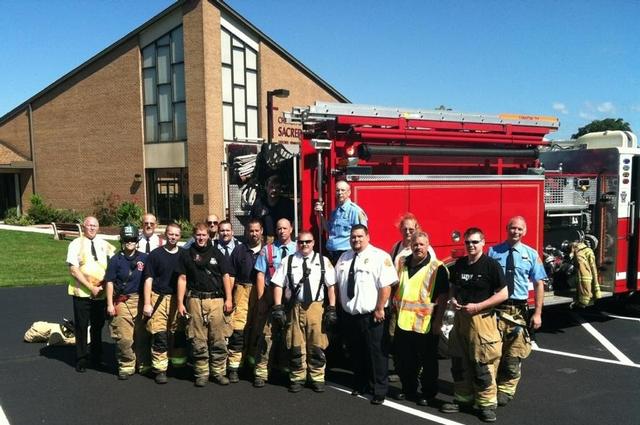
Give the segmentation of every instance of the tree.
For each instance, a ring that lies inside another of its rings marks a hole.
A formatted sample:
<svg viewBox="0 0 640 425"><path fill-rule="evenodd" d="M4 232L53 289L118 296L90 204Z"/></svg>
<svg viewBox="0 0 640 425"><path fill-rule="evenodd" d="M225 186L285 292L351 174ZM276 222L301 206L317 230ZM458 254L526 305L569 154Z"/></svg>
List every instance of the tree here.
<svg viewBox="0 0 640 425"><path fill-rule="evenodd" d="M571 136L573 140L574 139L591 132L599 132L611 130L631 131L630 125L625 121L621 118L614 119L612 118L606 118L602 120L594 120L590 123L584 126L579 128L577 132Z"/></svg>

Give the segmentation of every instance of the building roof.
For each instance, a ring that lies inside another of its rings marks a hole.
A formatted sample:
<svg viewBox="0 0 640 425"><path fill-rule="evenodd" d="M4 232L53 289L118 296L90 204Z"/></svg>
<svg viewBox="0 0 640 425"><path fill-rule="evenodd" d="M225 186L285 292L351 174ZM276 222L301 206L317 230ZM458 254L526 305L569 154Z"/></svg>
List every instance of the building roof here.
<svg viewBox="0 0 640 425"><path fill-rule="evenodd" d="M7 146L6 146L0 142L0 168L31 168L32 162L27 159L16 152Z"/></svg>
<svg viewBox="0 0 640 425"><path fill-rule="evenodd" d="M0 125L12 118L30 104L98 60L122 45L159 20L173 12L184 4L188 0L177 0L176 3L170 6L151 19L129 33L122 38L95 55L88 60L72 70L4 115L0 117ZM317 83L338 100L342 102L349 102L349 100L324 80L299 61L297 59L223 1L219 0L208 0L246 26L263 42L290 62L299 70Z"/></svg>

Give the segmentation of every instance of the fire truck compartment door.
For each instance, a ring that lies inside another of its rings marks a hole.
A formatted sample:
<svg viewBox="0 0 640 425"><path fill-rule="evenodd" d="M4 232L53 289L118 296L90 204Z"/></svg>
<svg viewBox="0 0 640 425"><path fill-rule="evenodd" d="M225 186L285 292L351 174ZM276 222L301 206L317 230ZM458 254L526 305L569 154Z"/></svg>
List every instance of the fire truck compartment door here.
<svg viewBox="0 0 640 425"><path fill-rule="evenodd" d="M541 220L543 188L543 180L485 180L473 179L452 181L440 180L436 181L372 182L352 182L352 198L367 214L372 244L388 251L400 237L397 227L400 217L407 212L413 213L417 218L422 228L429 234L431 243L441 258L452 256L454 252L464 254L463 233L468 227L479 227L484 231L486 239L486 248L503 240L505 236L505 228L509 218L515 215L523 215L528 223L528 231L525 242L535 248L540 249L541 228L537 223ZM456 232L460 235L459 240L453 240L452 235Z"/></svg>

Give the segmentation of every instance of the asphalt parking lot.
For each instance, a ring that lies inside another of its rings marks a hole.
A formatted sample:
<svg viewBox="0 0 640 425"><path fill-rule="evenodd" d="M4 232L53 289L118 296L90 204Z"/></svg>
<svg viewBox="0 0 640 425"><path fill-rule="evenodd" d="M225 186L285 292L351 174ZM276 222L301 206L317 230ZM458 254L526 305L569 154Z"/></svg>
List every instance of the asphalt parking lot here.
<svg viewBox="0 0 640 425"><path fill-rule="evenodd" d="M0 424L112 424L116 423L159 424L202 424L215 422L248 423L359 424L363 423L444 424L481 424L474 415L466 413L446 415L431 407L419 407L407 401L399 402L392 400L397 384L392 384L390 395L383 406L371 406L366 399L349 395L350 373L336 368L328 372L328 390L323 395L306 390L298 394L289 394L285 386L269 385L262 389L254 389L248 380L226 387L211 385L201 389L194 387L190 376L170 376L169 385L158 386L149 378L137 375L128 381L117 381L114 371L104 372L90 370L85 374L77 374L73 369L74 347L48 347L44 344L27 344L22 341L23 334L32 322L39 320L58 322L64 317L72 317L71 302L64 287L0 288L0 306L3 312L4 341L0 346L0 403L4 417L0 416ZM524 365L524 377L515 400L507 406L498 410L498 422L523 424L639 424L640 409L635 397L640 389L640 313L612 302L603 304L602 310L573 313L560 306L544 310L542 331L537 334L537 348ZM451 400L452 386L448 360L441 360L440 386L442 402ZM105 337L106 360L113 363L113 343Z"/></svg>

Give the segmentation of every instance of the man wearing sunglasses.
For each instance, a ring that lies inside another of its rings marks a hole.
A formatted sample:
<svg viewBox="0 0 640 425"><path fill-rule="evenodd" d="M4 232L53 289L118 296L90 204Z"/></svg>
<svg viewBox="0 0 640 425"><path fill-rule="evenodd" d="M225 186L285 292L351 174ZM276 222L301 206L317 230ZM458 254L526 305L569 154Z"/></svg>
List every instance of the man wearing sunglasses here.
<svg viewBox="0 0 640 425"><path fill-rule="evenodd" d="M205 221L207 226L208 231L211 241L216 241L218 238L218 232L220 221L217 215L213 214L210 214ZM191 245L195 242L195 239L192 235L185 243L182 248L185 249L189 249Z"/></svg>
<svg viewBox="0 0 640 425"><path fill-rule="evenodd" d="M454 382L454 399L452 403L446 403L439 409L444 413L458 413L463 406L472 406L478 410L480 419L486 422L496 422L497 392L496 375L502 344L493 308L508 298L508 294L505 277L501 267L496 261L483 253L485 242L484 233L478 228L468 228L464 234L464 239L467 256L458 259L450 270L450 302L456 310L453 327L449 339L449 353L452 359L451 369Z"/></svg>
<svg viewBox="0 0 640 425"><path fill-rule="evenodd" d="M531 351L531 340L529 332L529 327L536 331L541 325L541 317L544 295L544 282L547 277L541 260L536 251L520 241L526 235L527 227L524 218L520 216L514 216L509 221L506 227L506 238L504 242L490 248L488 255L498 261L505 272L510 298L497 307L499 329L503 337L502 355L497 377L498 393L498 405L503 406L513 399L521 374L521 367L522 359L527 358ZM534 288L535 310L528 321L528 301L529 288L532 284Z"/></svg>
<svg viewBox="0 0 640 425"><path fill-rule="evenodd" d="M160 236L155 234L155 230L157 225L157 221L155 215L148 213L143 215L143 228L141 233L139 237L138 246L138 251L148 254L153 250L158 247L164 245L164 240Z"/></svg>
<svg viewBox="0 0 640 425"><path fill-rule="evenodd" d="M282 262L271 280L274 294L273 321L286 328L286 344L289 352L290 372L290 380L289 391L295 393L301 391L306 382L308 376L312 390L316 392L324 392L326 358L324 352L328 345L328 338L323 329L323 319L325 312L323 305L325 286L327 289L328 305L326 313L326 323L333 326L337 320L335 305L335 272L328 259L313 252L314 244L313 235L306 230L298 234L297 251Z"/></svg>

